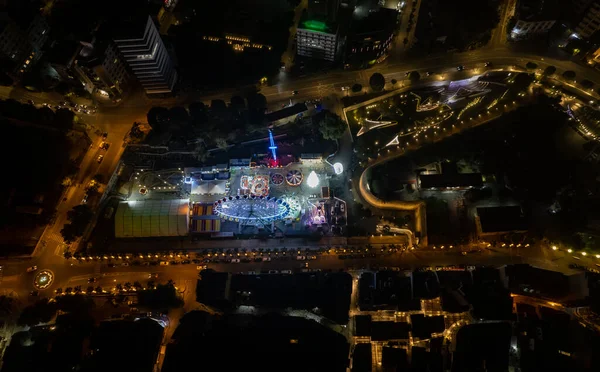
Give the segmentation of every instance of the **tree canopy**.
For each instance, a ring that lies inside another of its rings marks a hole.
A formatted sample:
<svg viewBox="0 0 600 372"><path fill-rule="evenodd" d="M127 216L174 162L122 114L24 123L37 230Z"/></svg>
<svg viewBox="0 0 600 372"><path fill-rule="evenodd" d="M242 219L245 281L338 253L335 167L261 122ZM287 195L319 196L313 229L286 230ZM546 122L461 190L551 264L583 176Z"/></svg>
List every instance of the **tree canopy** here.
<svg viewBox="0 0 600 372"><path fill-rule="evenodd" d="M569 80L574 80L576 76L576 73L574 71L568 70L561 75L566 79Z"/></svg>
<svg viewBox="0 0 600 372"><path fill-rule="evenodd" d="M385 84L385 80L384 76L380 73L375 73L369 78L369 83L371 87L374 91L382 91L384 88Z"/></svg>
<svg viewBox="0 0 600 372"><path fill-rule="evenodd" d="M88 205L83 204L76 206L71 210L67 214L67 218L70 223L66 223L61 231L61 236L62 234L64 241L68 243L72 242L83 235L87 226L93 217L93 213L91 209Z"/></svg>
<svg viewBox="0 0 600 372"><path fill-rule="evenodd" d="M592 81L585 79L581 81L580 80L580 84L583 88L588 89L592 89L594 85L594 83Z"/></svg>
<svg viewBox="0 0 600 372"><path fill-rule="evenodd" d="M155 289L146 290L137 292L139 305L154 310L163 310L180 307L183 305L183 300L178 296L173 282L170 281L166 284L158 284Z"/></svg>
<svg viewBox="0 0 600 372"><path fill-rule="evenodd" d="M532 62L527 62L526 67L527 69L532 70L536 69L539 66L536 63Z"/></svg>
<svg viewBox="0 0 600 372"><path fill-rule="evenodd" d="M346 123L337 115L327 110L319 122L319 130L323 138L327 140L336 140L342 137L347 127Z"/></svg>
<svg viewBox="0 0 600 372"><path fill-rule="evenodd" d="M351 90L352 88L352 92L357 93L361 91L363 87L362 86L361 84L355 83L357 84L353 84Z"/></svg>
<svg viewBox="0 0 600 372"><path fill-rule="evenodd" d="M549 66L545 68L543 74L545 76L549 76L553 75L556 71L556 67L552 66Z"/></svg>
<svg viewBox="0 0 600 372"><path fill-rule="evenodd" d="M410 81L413 83L418 82L416 81L420 80L420 74L416 71L411 71L408 76Z"/></svg>

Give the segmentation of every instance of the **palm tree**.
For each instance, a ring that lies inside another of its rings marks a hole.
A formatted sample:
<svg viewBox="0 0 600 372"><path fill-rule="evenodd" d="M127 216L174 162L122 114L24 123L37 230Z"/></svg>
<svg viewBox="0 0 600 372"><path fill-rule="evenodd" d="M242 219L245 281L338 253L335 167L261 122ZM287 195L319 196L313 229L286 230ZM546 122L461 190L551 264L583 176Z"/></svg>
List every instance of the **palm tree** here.
<svg viewBox="0 0 600 372"><path fill-rule="evenodd" d="M97 293L102 293L102 288L101 286L97 286L95 290L96 290Z"/></svg>
<svg viewBox="0 0 600 372"><path fill-rule="evenodd" d="M74 290L73 289L72 287L68 287L65 289L65 293L70 293Z"/></svg>
<svg viewBox="0 0 600 372"><path fill-rule="evenodd" d="M126 282L124 285L125 290L129 291L131 289L132 285L130 282Z"/></svg>
<svg viewBox="0 0 600 372"><path fill-rule="evenodd" d="M147 285L148 289L154 289L155 287L155 282L152 280L151 280L147 282Z"/></svg>
<svg viewBox="0 0 600 372"><path fill-rule="evenodd" d="M133 287L137 289L141 289L142 287L141 283L137 281L136 280L133 284Z"/></svg>
<svg viewBox="0 0 600 372"><path fill-rule="evenodd" d="M94 288L93 286L91 286L87 287L87 291L86 289L87 294L91 294L93 292Z"/></svg>
<svg viewBox="0 0 600 372"><path fill-rule="evenodd" d="M117 290L117 291L121 292L123 289L123 287L121 283L119 283L115 286Z"/></svg>

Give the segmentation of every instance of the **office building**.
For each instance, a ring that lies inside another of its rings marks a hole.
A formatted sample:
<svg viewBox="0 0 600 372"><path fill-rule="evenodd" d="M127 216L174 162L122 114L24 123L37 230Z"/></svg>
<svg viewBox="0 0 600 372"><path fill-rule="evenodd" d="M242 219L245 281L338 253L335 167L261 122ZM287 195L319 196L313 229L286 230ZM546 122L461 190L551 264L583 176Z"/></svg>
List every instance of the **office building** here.
<svg viewBox="0 0 600 372"><path fill-rule="evenodd" d="M330 61L334 61L337 55L338 41L338 29L336 23L328 23L321 21L305 19L300 21L297 31L297 55Z"/></svg>
<svg viewBox="0 0 600 372"><path fill-rule="evenodd" d="M583 19L580 21L575 30L578 36L583 38L587 38L591 37L594 33L600 29L600 2L594 1L587 9L584 13Z"/></svg>
<svg viewBox="0 0 600 372"><path fill-rule="evenodd" d="M525 39L548 32L554 25L559 17L560 11L557 0L520 0L517 4L515 15L516 23L514 27L511 31L511 37L514 39Z"/></svg>
<svg viewBox="0 0 600 372"><path fill-rule="evenodd" d="M379 63L386 59L391 46L397 22L398 11L386 8L382 8L377 11L369 14L367 17L353 20L351 26L346 42L345 64L346 68L365 68L374 64Z"/></svg>
<svg viewBox="0 0 600 372"><path fill-rule="evenodd" d="M131 79L125 60L118 51L115 44L111 43L93 42L91 43L84 43L80 46L79 51L72 66L74 74L84 86L85 90L92 94L97 94L114 99L120 99L129 86Z"/></svg>
<svg viewBox="0 0 600 372"><path fill-rule="evenodd" d="M126 22L122 22L119 28L115 29L113 39L116 49L123 58L129 69L145 90L147 95L172 93L177 79L177 75L171 58L161 38L157 28L151 18L148 16Z"/></svg>
<svg viewBox="0 0 600 372"><path fill-rule="evenodd" d="M0 13L0 52L2 55L5 70L16 76L20 75L32 67L39 59L42 54L42 49L46 42L48 37L49 27L45 19L41 15L36 16L26 28L21 26L9 17L7 13Z"/></svg>

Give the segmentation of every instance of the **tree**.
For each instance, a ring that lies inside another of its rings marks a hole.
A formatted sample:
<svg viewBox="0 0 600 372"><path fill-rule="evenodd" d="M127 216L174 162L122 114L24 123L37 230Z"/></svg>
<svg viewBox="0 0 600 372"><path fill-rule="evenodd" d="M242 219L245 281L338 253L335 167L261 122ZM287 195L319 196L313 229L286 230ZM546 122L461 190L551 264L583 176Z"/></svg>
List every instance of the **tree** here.
<svg viewBox="0 0 600 372"><path fill-rule="evenodd" d="M397 80L396 79L392 79L391 81L392 85L396 85L397 84Z"/></svg>
<svg viewBox="0 0 600 372"><path fill-rule="evenodd" d="M530 86L533 81L533 76L529 74L525 73L519 73L515 78L513 82L513 86L512 88L517 92L521 92L525 90Z"/></svg>
<svg viewBox="0 0 600 372"><path fill-rule="evenodd" d="M385 80L384 76L380 73L375 73L370 77L369 82L370 85L373 91L382 91L384 88L385 84Z"/></svg>
<svg viewBox="0 0 600 372"><path fill-rule="evenodd" d="M576 75L576 73L574 71L568 70L561 75L567 80L569 80L571 81L575 79Z"/></svg>
<svg viewBox="0 0 600 372"><path fill-rule="evenodd" d="M344 121L337 115L329 111L324 111L323 116L319 122L319 130L323 138L327 140L336 140L340 138L344 133L347 127Z"/></svg>
<svg viewBox="0 0 600 372"><path fill-rule="evenodd" d="M581 81L580 80L580 84L583 88L588 89L588 90L593 88L594 84L592 81L585 79Z"/></svg>
<svg viewBox="0 0 600 372"><path fill-rule="evenodd" d="M533 70L537 68L539 66L535 63L531 62L527 62L526 67L529 70Z"/></svg>
<svg viewBox="0 0 600 372"><path fill-rule="evenodd" d="M235 96L231 97L230 101L230 105L231 109L237 112L241 112L246 109L245 100L240 96Z"/></svg>
<svg viewBox="0 0 600 372"><path fill-rule="evenodd" d="M148 123L152 129L159 132L167 129L170 120L169 113L169 109L162 107L152 107L147 114Z"/></svg>
<svg viewBox="0 0 600 372"><path fill-rule="evenodd" d="M183 305L183 301L177 294L174 284L170 281L169 283L157 285L155 289L151 289L144 291L137 292L139 306L154 310L165 310L180 307Z"/></svg>
<svg viewBox="0 0 600 372"><path fill-rule="evenodd" d="M218 137L214 139L215 144L219 149L224 150L228 148L228 144L225 138L219 137Z"/></svg>
<svg viewBox="0 0 600 372"><path fill-rule="evenodd" d="M357 93L363 90L361 89L363 88L361 84L355 83L357 84L353 84L352 89L351 87L352 91L352 92Z"/></svg>
<svg viewBox="0 0 600 372"><path fill-rule="evenodd" d="M35 326L41 323L46 323L50 321L56 314L57 308L55 302L49 302L49 299L43 298L38 301L32 305L25 308L21 313L19 318L17 322L18 325L27 326Z"/></svg>
<svg viewBox="0 0 600 372"><path fill-rule="evenodd" d="M188 123L190 118L188 112L185 108L180 106L175 106L177 107L174 107L169 110L169 114L170 120L175 122L179 124L186 124Z"/></svg>
<svg viewBox="0 0 600 372"><path fill-rule="evenodd" d="M556 67L552 66L549 66L545 68L543 72L543 75L547 77L553 75L556 71Z"/></svg>
<svg viewBox="0 0 600 372"><path fill-rule="evenodd" d="M263 94L257 93L252 93L247 97L248 107L248 108L253 110L264 111L267 107L267 102L266 98Z"/></svg>
<svg viewBox="0 0 600 372"><path fill-rule="evenodd" d="M54 127L65 131L69 130L73 128L74 114L71 110L61 108L61 109L56 110L54 117L53 123Z"/></svg>
<svg viewBox="0 0 600 372"><path fill-rule="evenodd" d="M86 205L79 205L70 210L67 214L67 218L70 223L66 223L61 231L62 238L68 243L73 242L78 237L82 236L87 226L93 217L93 213L90 207Z"/></svg>
<svg viewBox="0 0 600 372"><path fill-rule="evenodd" d="M201 102L191 102L188 107L190 115L195 124L198 125L205 123L207 120L207 108L205 104Z"/></svg>
<svg viewBox="0 0 600 372"><path fill-rule="evenodd" d="M407 45L409 41L408 38L404 38L403 43L406 48L406 44Z"/></svg>
<svg viewBox="0 0 600 372"><path fill-rule="evenodd" d="M416 71L411 71L408 76L410 81L413 83L417 82L420 78L420 74Z"/></svg>
<svg viewBox="0 0 600 372"><path fill-rule="evenodd" d="M224 112L227 110L227 106L225 101L220 99L216 99L211 101L211 107L210 105L211 111L211 112L215 113Z"/></svg>

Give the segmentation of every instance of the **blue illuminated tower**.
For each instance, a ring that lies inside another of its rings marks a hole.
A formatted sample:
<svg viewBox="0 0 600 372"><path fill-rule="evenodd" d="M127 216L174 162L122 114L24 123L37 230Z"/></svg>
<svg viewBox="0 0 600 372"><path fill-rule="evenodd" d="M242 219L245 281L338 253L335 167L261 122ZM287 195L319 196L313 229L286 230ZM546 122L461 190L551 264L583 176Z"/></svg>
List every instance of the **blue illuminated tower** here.
<svg viewBox="0 0 600 372"><path fill-rule="evenodd" d="M277 161L276 151L277 147L274 142L274 140L273 135L271 130L269 130L269 134L270 144L269 149L271 150L273 159L275 161Z"/></svg>

